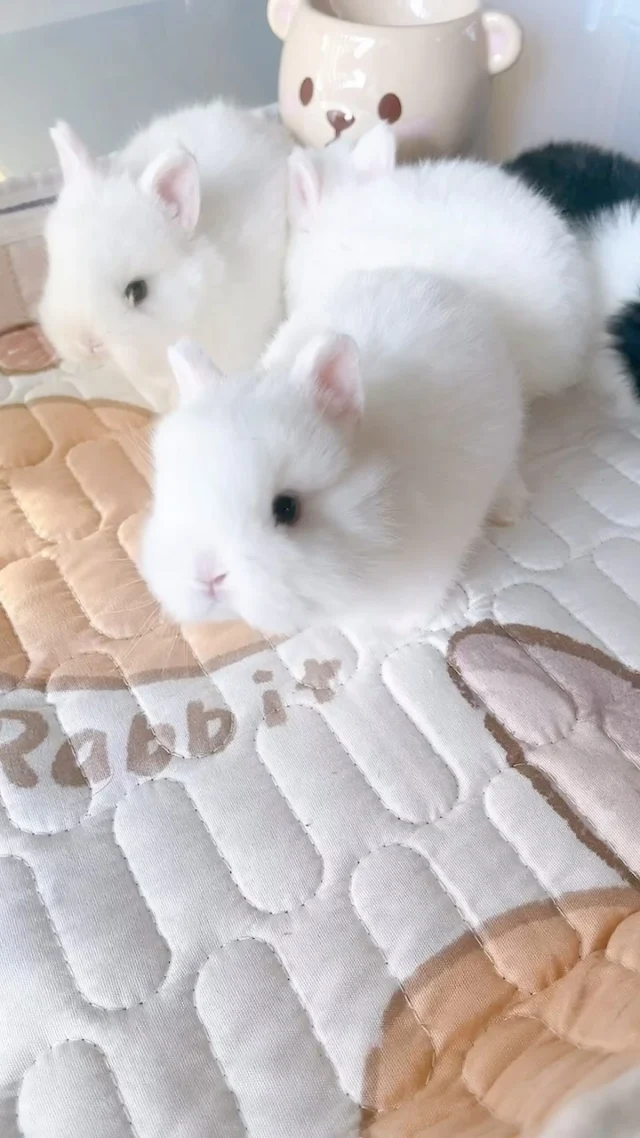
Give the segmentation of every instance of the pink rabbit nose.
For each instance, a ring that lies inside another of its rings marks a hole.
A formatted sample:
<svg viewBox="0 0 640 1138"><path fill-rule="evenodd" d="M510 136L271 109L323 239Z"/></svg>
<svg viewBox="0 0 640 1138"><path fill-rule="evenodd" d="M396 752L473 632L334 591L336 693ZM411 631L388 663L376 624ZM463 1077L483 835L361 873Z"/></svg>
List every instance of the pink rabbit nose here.
<svg viewBox="0 0 640 1138"><path fill-rule="evenodd" d="M211 565L207 558L202 557L196 565L196 578L199 583L211 597L215 598L219 590L226 580L227 574L223 573L216 574L215 570Z"/></svg>
<svg viewBox="0 0 640 1138"><path fill-rule="evenodd" d="M219 590L226 580L227 574L223 573L211 578L205 582L209 595L215 598Z"/></svg>
<svg viewBox="0 0 640 1138"><path fill-rule="evenodd" d="M336 131L336 138L340 137L342 133L354 125L355 121L355 117L338 110L329 110L326 116L331 126Z"/></svg>

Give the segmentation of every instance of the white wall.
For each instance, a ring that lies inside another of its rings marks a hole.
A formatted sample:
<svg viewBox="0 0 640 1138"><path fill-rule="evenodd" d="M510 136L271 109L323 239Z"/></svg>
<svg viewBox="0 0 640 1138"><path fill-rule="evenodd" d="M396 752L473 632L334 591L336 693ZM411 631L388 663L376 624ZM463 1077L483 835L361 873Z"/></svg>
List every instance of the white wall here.
<svg viewBox="0 0 640 1138"><path fill-rule="evenodd" d="M0 29L49 20L26 31L0 33L0 174L23 174L50 166L53 157L46 129L56 117L68 117L98 153L108 152L154 113L183 102L224 92L248 103L270 102L275 98L280 45L266 25L266 0L0 0ZM640 0L485 0L519 17L526 30L526 53L513 71L497 79L489 136L491 156L502 157L526 145L555 137L578 137L617 145L640 158ZM102 13L60 21L60 14L81 10L95 12L102 7Z"/></svg>
<svg viewBox="0 0 640 1138"><path fill-rule="evenodd" d="M490 132L492 155L501 157L527 145L553 138L582 138L616 146L640 158L640 0L492 0L492 5L518 17L526 29L526 46L524 56L514 70L497 80Z"/></svg>
<svg viewBox="0 0 640 1138"><path fill-rule="evenodd" d="M103 12L112 9L150 2L150 0L0 0L0 34L11 32L20 32L31 28L55 23L87 14Z"/></svg>
<svg viewBox="0 0 640 1138"><path fill-rule="evenodd" d="M58 116L70 120L98 154L116 148L133 129L156 113L184 102L224 93L247 103L272 102L276 97L280 45L266 23L266 0L151 0L133 5L121 0L118 8L109 0L0 0L0 30L3 4L8 1L4 19L16 22L23 3L24 21L56 11L56 20L24 31L0 34L0 172L9 177L47 168L54 162L47 129ZM57 14L81 9L95 13L100 6L111 10L58 22Z"/></svg>

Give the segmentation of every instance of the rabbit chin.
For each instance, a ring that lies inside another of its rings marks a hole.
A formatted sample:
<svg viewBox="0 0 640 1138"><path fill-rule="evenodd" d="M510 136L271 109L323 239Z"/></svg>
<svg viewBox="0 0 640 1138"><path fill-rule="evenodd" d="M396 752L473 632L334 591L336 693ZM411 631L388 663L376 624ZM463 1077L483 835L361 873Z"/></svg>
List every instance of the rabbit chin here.
<svg viewBox="0 0 640 1138"><path fill-rule="evenodd" d="M167 361L167 350L169 343L150 342L146 343L133 340L116 342L107 345L108 352L113 363L134 383L149 382L150 376L158 380L169 381L173 387L173 377Z"/></svg>
<svg viewBox="0 0 640 1138"><path fill-rule="evenodd" d="M285 589L276 597L272 590L267 600L255 590L245 598L236 598L231 591L214 599L203 593L201 586L189 586L178 591L173 581L167 589L167 582L158 581L156 574L147 572L146 577L152 591L167 617L178 624L218 624L241 620L265 636L292 636L313 624L328 623L328 616L323 619L320 608L292 595Z"/></svg>
<svg viewBox="0 0 640 1138"><path fill-rule="evenodd" d="M296 635L312 625L328 623L329 617L324 617L319 606L308 603L283 591L280 596L271 595L268 600L256 595L247 598L246 603L238 602L235 613L248 624L266 636L285 637Z"/></svg>

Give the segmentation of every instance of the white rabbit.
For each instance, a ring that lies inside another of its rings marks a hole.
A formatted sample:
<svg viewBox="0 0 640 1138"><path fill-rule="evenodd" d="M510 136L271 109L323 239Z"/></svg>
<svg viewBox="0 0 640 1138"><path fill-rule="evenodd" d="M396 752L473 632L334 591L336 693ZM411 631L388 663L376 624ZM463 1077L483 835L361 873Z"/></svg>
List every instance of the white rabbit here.
<svg viewBox="0 0 640 1138"><path fill-rule="evenodd" d="M253 366L283 315L283 263L286 246L286 161L292 145L282 125L256 113L220 101L194 107L154 121L106 164L96 164L68 126L60 123L52 132L65 183L46 225L49 268L40 314L46 334L62 357L75 363L90 357L109 357L135 380L169 376L166 348L183 335L197 336L227 369Z"/></svg>
<svg viewBox="0 0 640 1138"><path fill-rule="evenodd" d="M601 1086L596 1082L595 1089L588 1090L583 1087L582 1092L570 1098L560 1110L559 1114L547 1125L541 1138L617 1138L640 1138L640 1067L636 1064L613 1081Z"/></svg>
<svg viewBox="0 0 640 1138"><path fill-rule="evenodd" d="M290 159L290 208L293 230L288 257L287 288L289 310L323 303L346 272L407 265L443 275L483 295L491 303L522 377L526 400L562 391L582 378L595 337L593 318L595 303L591 265L577 237L548 200L502 169L471 160L444 160L395 169L395 140L392 128L381 123L353 148L344 140L321 152L295 150Z"/></svg>
<svg viewBox="0 0 640 1138"><path fill-rule="evenodd" d="M181 406L160 422L154 437L155 478L153 506L142 543L141 570L149 586L166 611L178 621L217 621L237 615L266 632L289 633L314 623L357 622L414 626L435 614L492 506L510 514L522 499L522 485L516 472L523 416L520 379L490 312L460 287L429 274L400 270L354 274L340 285L322 313L300 311L280 330L259 371L231 382L218 373L194 345L180 345L171 354L181 393Z"/></svg>

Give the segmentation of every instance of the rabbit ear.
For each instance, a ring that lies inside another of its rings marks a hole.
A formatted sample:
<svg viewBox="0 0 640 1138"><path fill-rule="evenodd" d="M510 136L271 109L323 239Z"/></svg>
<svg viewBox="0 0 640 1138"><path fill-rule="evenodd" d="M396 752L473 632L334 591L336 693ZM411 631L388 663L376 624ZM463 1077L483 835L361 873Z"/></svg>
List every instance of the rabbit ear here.
<svg viewBox="0 0 640 1138"><path fill-rule="evenodd" d="M207 387L223 378L222 374L214 365L202 348L194 342L184 338L168 349L168 359L177 383L181 405L191 402Z"/></svg>
<svg viewBox="0 0 640 1138"><path fill-rule="evenodd" d="M289 199L289 209L291 220L297 225L303 228L311 222L320 201L320 178L318 170L310 153L302 148L296 148L289 157L289 185L288 189Z"/></svg>
<svg viewBox="0 0 640 1138"><path fill-rule="evenodd" d="M158 199L180 223L189 234L195 230L199 218L201 201L199 169L195 157L183 148L177 147L163 153L146 168L140 180L140 185L144 192Z"/></svg>
<svg viewBox="0 0 640 1138"><path fill-rule="evenodd" d="M318 410L333 420L348 423L358 419L364 407L364 393L357 348L355 343L349 336L332 333L325 333L315 337L299 355L294 366L294 374L297 381L310 387Z"/></svg>
<svg viewBox="0 0 640 1138"><path fill-rule="evenodd" d="M65 122L59 121L50 131L50 135L56 150L63 177L64 183L67 184L79 176L95 170L95 163L88 150L69 125Z"/></svg>
<svg viewBox="0 0 640 1138"><path fill-rule="evenodd" d="M369 178L376 178L392 173L396 166L397 142L393 129L387 123L380 123L370 130L356 143L351 156L352 162L357 173Z"/></svg>

